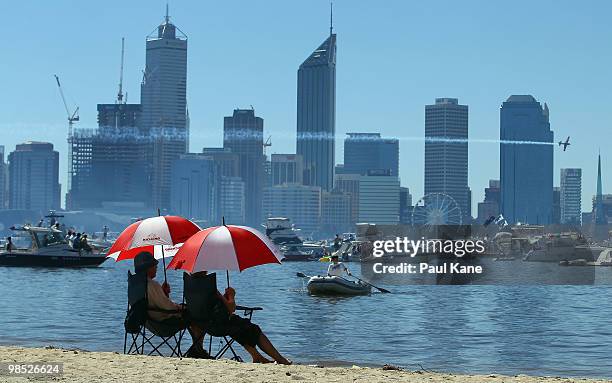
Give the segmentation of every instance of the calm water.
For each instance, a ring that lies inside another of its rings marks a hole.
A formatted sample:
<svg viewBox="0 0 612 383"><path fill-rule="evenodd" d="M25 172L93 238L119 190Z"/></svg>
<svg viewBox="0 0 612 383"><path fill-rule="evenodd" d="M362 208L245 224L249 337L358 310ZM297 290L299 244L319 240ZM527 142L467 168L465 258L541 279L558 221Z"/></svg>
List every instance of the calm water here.
<svg viewBox="0 0 612 383"><path fill-rule="evenodd" d="M612 286L386 286L394 293L340 299L311 297L305 293L304 282L295 276L296 271L312 274L322 273L326 265L314 262L264 266L231 275L239 304L263 306L264 310L255 314L254 319L283 353L298 362L326 361L353 361L360 364L394 364L414 369L422 367L438 371L457 372L612 377ZM12 268L0 268L0 343L31 346L52 345L90 350L121 351L123 344L123 322L126 305L126 275L130 262L106 263L100 268L79 270ZM180 301L182 285L180 272L168 271L174 299ZM218 275L220 289L225 283L225 274ZM598 272L612 274L612 268L600 268ZM358 274L359 266L352 263L351 268Z"/></svg>

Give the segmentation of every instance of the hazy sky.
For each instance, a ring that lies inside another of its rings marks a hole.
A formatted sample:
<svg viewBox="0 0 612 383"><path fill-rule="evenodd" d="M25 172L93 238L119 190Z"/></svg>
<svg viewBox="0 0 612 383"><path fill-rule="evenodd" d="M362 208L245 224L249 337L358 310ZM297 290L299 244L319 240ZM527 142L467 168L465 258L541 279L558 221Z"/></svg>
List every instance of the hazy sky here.
<svg viewBox="0 0 612 383"><path fill-rule="evenodd" d="M531 94L550 106L550 118L556 141L572 135L572 146L565 152L555 149L555 185L562 167L583 167L583 210L590 210L590 197L595 193L597 149L603 149L604 192L612 192L611 128L612 116L612 1L435 1L377 1L335 0L334 5L334 25L338 38L337 91L337 162L343 162L342 145L345 132L381 132L384 136L417 137L424 136L424 106L438 97L455 97L469 106L469 137L482 139L499 138L499 106L511 94ZM52 74L59 74L69 100L81 106L81 127L96 127L96 103L112 103L117 92L121 37L126 39L124 86L128 93L128 102L139 102L139 87L145 56L145 37L163 20L165 1L129 1L107 0L102 3L64 0L44 1L16 1L3 3L0 110L1 143L10 151L23 140L45 140L53 142L61 153L63 193L65 188L67 126L65 113ZM254 106L257 114L264 118L265 135L273 135L269 153L295 151L297 67L329 34L329 2L325 0L291 1L180 1L169 2L172 21L189 36L188 65L188 102L191 119L191 151L200 151L203 146L221 146L223 117L231 114L233 108ZM499 177L499 144L471 143L469 179L475 208L489 179ZM410 187L415 201L423 194L423 141L405 140L400 142L400 174L403 185Z"/></svg>

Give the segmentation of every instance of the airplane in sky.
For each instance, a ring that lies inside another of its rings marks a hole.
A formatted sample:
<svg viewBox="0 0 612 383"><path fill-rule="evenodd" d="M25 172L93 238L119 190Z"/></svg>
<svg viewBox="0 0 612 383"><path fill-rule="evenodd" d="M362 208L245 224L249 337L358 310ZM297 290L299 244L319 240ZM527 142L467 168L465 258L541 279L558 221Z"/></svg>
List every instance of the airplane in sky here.
<svg viewBox="0 0 612 383"><path fill-rule="evenodd" d="M558 145L561 146L563 146L563 151L566 151L567 147L572 144L569 143L570 137L568 136L565 142L561 141L559 141Z"/></svg>

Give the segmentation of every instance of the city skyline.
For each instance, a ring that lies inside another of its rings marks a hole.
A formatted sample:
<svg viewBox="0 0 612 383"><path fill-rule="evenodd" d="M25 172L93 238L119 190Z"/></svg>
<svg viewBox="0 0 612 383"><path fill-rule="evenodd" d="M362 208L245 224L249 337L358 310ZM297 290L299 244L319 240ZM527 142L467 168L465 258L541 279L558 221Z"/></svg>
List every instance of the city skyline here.
<svg viewBox="0 0 612 383"><path fill-rule="evenodd" d="M336 137L344 137L344 132L357 131L380 131L384 137L415 137L421 135L424 118L421 107L430 102L429 95L435 92L434 97L459 97L463 103L470 107L470 137L495 140L499 130L499 123L485 125L489 127L483 132L483 121L490 119L490 115L498 116L500 103L511 94L532 94L542 101L548 101L551 109L551 128L557 134L556 139L570 135L575 131L570 130L569 123L579 126L581 132L591 132L583 136L595 137L599 131L598 139L589 142L576 135L572 137L573 144L567 153L562 154L555 148L554 186L559 186L558 169L564 167L578 167L583 169L583 200L588 200L595 192L595 170L592 165L596 157L598 142L606 142L606 134L611 135L607 123L582 125L583 121L577 121L575 115L588 114L588 109L581 108L579 102L574 102L574 117L567 117L568 109L563 107L563 102L556 104L554 100L566 95L556 91L543 92L534 88L542 87L541 81L534 81L532 75L523 72L524 78L518 83L528 86L527 82L532 79L534 90L517 91L509 86L503 94L501 89L493 90L487 88L488 96L485 102L480 102L462 94L483 91L482 84L463 88L459 91L459 82L442 76L447 83L441 85L438 81L431 88L407 93L406 99L389 97L386 103L400 102L409 112L402 111L402 120L392 113L383 119L377 112L383 103L376 100L367 113L358 108L346 108L346 104L356 97L350 93L351 80L345 76L356 74L355 69L361 67L362 62L354 59L355 49L367 45L368 49L383 50L390 48L388 44L380 47L368 45L368 38L356 42L355 38L363 35L354 31L354 18L355 12L371 11L378 15L383 11L375 7L368 9L352 8L341 1L335 3L335 29L339 31L339 38L342 48L340 52L338 79L338 117ZM95 103L86 103L82 97L83 89L78 82L81 78L61 68L48 68L46 72L38 71L34 77L45 77L56 71L62 76L64 86L69 99L77 100L81 110L81 121L78 126L86 127L95 125L95 114L86 112L94 110L96 104L111 101L118 81L119 42L122 35L126 34L126 72L130 73L124 81L130 95L128 102L136 101L134 87L138 85L137 71L143 68L142 62L143 42L149 27L136 31L139 39L135 40L135 26L120 27L114 42L111 36L106 35L98 41L95 34L82 33L102 44L98 51L105 46L110 48L95 56L109 66L109 76L100 74L104 87L93 86L91 92L95 94ZM282 72L288 71L291 75L288 82L283 84L282 97L290 100L286 106L271 109L266 104L269 100L269 95L262 97L261 104L256 96L250 101L266 121L265 135L272 135L273 145L269 153L290 152L296 137L290 138L291 134L283 135L283 130L295 132L295 104L291 88L295 89L295 69L305 54L327 34L329 2L323 2L305 10L317 22L307 28L300 38L288 46L282 43L284 49L299 53L290 55L292 64L287 68L275 62L274 70L282 68ZM50 112L33 114L36 118L26 121L22 118L16 120L12 110L7 110L1 123L3 128L8 128L12 124L18 128L29 124L34 127L52 126L48 131L38 131L27 136L19 136L20 132L15 132L3 142L8 152L13 150L15 144L28 140L44 140L48 137L60 153L62 193L66 191L65 167L66 149L64 138L67 130L57 92L52 83L46 88L44 83L38 83L36 87L45 88L41 93L48 96L43 104L37 105L37 110ZM243 106L249 101L243 96L232 101L227 101L223 108L216 108L217 103L213 103L205 108L198 102L194 108L194 100L188 92L191 122L191 151L199 152L203 146L218 146L222 136L222 118L232 109ZM472 206L482 199L482 191L489 179L494 179L500 177L495 168L498 156L494 154L487 156L476 154L482 146L493 153L498 150L495 145L487 143L475 143L472 147L470 158L470 178L468 183L473 193ZM422 153L424 145L417 140L400 141L401 150L400 163L400 175L403 185L410 187L412 194L417 198L422 195L423 184L412 180L422 180ZM191 41L190 54L190 61L201 59L197 52L213 40L227 47L235 36L230 34L224 44L225 34L221 39L210 34L189 32L190 26L195 28L197 24L189 21L189 9L199 6L195 4L170 5L170 17L186 30ZM156 7L150 7L142 14L138 13L136 25L150 25L163 18L163 3ZM244 82L244 78L249 72L245 66L234 61L221 60L225 67L223 79L231 82L230 71ZM214 77L203 67L189 64L189 89L198 88L198 79ZM597 92L588 100L598 113L593 113L602 121L612 121L605 107L596 107L606 99L602 97L596 97ZM397 71L390 71L396 76L399 83L406 81L419 81L417 73L408 73L404 75ZM607 155L602 156L604 192L609 191L610 177L606 177ZM366 81L359 84L361 89L365 85L367 91L375 91L366 72L358 74ZM341 140L336 140L336 163L342 156ZM252 86L247 82L241 89L246 94L252 94ZM242 40L239 46L248 50L257 48ZM397 51L387 64L392 66L394 61L402 57ZM58 60L59 66L71 67L69 60ZM377 28L372 28L376 35L386 28L376 23ZM21 104L14 101L9 105L20 111ZM605 88L604 84L609 80L603 78L596 89ZM573 97L579 93L578 89L566 90ZM274 11L276 15L288 9L281 6ZM135 65L129 60L130 56L139 60L140 65ZM431 63L432 55L423 57L423 61ZM288 116L285 122L279 123L281 114ZM397 28L398 21L391 19L392 27ZM513 74L509 72L502 72L507 78L512 78ZM415 68L422 64L415 62L408 68ZM392 8L404 7L398 4L390 3ZM197 121L213 121L213 124L203 124ZM414 94L418 94L419 103L414 102ZM270 73L264 72L266 80L270 80ZM413 37L403 35L413 44ZM357 124L346 123L356 118ZM551 76L553 80L562 81L559 77ZM413 10L424 12L415 5ZM585 8L580 15L589 14ZM567 12L570 7L566 6L561 10ZM222 99L229 100L227 95L221 95ZM289 33L294 29L285 25ZM460 33L467 33L465 29L459 29ZM346 49L342 39L347 39ZM54 46L64 46L59 41ZM572 97L568 97L571 102L577 101ZM549 59L539 61L548 64ZM483 115L486 111L487 118L478 117ZM549 75L556 70L551 67ZM18 88L17 95L21 92L23 88ZM246 10L250 5L242 4ZM554 45L556 40L552 40L548 42ZM191 58L195 50L196 59ZM492 68L478 68L487 71ZM49 136L45 136L50 131L54 132ZM261 9L270 10L272 6ZM361 60L368 62L368 57ZM518 43L510 38L510 42ZM608 59L607 54L601 53ZM406 119L404 114L410 115ZM134 18L137 13L132 13ZM154 15L152 19L148 15Z"/></svg>

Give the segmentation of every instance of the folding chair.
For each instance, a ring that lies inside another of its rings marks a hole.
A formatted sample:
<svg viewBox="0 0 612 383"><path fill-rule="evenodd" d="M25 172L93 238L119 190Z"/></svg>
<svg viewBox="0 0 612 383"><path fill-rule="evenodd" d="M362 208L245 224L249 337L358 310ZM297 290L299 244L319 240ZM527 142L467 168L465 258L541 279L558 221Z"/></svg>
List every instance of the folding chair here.
<svg viewBox="0 0 612 383"><path fill-rule="evenodd" d="M133 274L128 270L128 306L126 318L124 324L125 329L124 344L124 354L155 355L164 356L163 350L167 348L171 356L182 356L180 345L183 336L186 330L183 326L178 327L176 323L171 323L167 321L156 321L149 317L149 311L153 311L165 313L177 313L180 311L172 310L152 309L148 307L147 290L148 279L145 273L139 273ZM159 342L154 343L155 338L159 338ZM144 350L150 345L150 350ZM128 333L130 341L128 346Z"/></svg>
<svg viewBox="0 0 612 383"><path fill-rule="evenodd" d="M213 359L221 359L229 350L232 355L230 359L236 361L243 362L242 358L238 355L232 346L235 342L223 328L223 326L215 325L212 315L215 305L218 301L217 292L216 273L193 276L187 273L183 273L184 287L183 291L187 314L191 323L201 328L203 332L202 337L204 338L209 335L208 349L207 352ZM254 307L236 306L236 312L242 311L245 318L251 319L254 311L262 310L262 307ZM219 344L215 354L212 353L213 338L219 338Z"/></svg>

